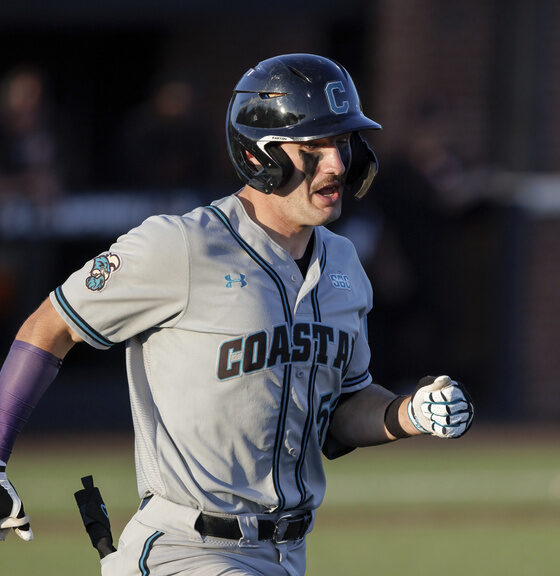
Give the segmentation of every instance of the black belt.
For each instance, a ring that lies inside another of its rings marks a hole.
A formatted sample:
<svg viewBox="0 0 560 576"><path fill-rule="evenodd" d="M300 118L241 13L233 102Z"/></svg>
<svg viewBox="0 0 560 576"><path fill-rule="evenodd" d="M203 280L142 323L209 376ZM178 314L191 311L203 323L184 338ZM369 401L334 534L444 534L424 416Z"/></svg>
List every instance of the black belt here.
<svg viewBox="0 0 560 576"><path fill-rule="evenodd" d="M258 540L272 540L276 543L282 543L303 538L311 524L312 516L311 512L292 514L288 513L279 517L276 521L264 519L258 519ZM210 536L219 538L239 540L243 535L236 517L223 517L206 514L201 512L195 524L195 529L203 536Z"/></svg>

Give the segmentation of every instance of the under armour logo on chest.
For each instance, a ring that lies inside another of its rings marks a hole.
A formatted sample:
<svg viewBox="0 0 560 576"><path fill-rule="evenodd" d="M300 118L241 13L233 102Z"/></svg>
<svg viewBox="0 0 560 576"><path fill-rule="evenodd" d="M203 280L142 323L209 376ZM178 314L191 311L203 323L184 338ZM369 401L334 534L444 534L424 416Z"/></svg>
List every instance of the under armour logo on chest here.
<svg viewBox="0 0 560 576"><path fill-rule="evenodd" d="M228 274L224 277L226 281L226 288L232 288L235 283L239 283L241 288L247 285L247 283L245 279L247 277L243 274L239 274L239 278L233 278L232 279L231 274Z"/></svg>

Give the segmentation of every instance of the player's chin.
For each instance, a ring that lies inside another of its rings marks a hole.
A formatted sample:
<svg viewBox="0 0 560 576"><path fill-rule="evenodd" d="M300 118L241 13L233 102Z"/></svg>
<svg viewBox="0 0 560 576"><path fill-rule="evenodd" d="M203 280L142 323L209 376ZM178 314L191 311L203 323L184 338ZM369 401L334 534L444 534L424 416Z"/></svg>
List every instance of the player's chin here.
<svg viewBox="0 0 560 576"><path fill-rule="evenodd" d="M341 215L341 209L340 205L335 207L329 207L329 209L324 209L317 211L316 218L314 224L317 225L327 225L339 219Z"/></svg>
<svg viewBox="0 0 560 576"><path fill-rule="evenodd" d="M318 219L321 220L318 224L327 224L335 221L341 216L342 206L341 196L338 196L334 202L332 198L325 199L319 195L315 195L313 203L316 209Z"/></svg>

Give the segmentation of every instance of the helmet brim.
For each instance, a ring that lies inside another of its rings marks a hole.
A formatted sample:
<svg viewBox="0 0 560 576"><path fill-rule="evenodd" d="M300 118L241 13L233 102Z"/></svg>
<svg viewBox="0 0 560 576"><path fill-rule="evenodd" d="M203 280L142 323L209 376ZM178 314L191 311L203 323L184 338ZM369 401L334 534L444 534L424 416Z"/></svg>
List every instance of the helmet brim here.
<svg viewBox="0 0 560 576"><path fill-rule="evenodd" d="M296 125L282 129L282 134L271 135L271 130L264 128L258 128L241 125L238 126L238 130L246 136L256 141L260 141L264 140L281 142L298 141L308 141L335 136L347 133L360 132L368 130L381 130L382 126L378 123L370 119L363 115L356 115L354 116L341 118L339 121L331 116L324 119L315 119Z"/></svg>

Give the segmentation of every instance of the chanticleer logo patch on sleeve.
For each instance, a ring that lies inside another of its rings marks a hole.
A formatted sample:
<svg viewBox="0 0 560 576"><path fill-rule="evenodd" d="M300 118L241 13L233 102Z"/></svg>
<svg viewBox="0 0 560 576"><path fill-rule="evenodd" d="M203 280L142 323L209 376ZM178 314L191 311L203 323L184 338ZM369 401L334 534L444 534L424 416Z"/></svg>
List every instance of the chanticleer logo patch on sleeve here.
<svg viewBox="0 0 560 576"><path fill-rule="evenodd" d="M93 291L99 291L103 289L109 280L112 273L120 269L121 263L119 256L113 253L108 252L98 256L94 259L91 271L85 282L87 288Z"/></svg>

